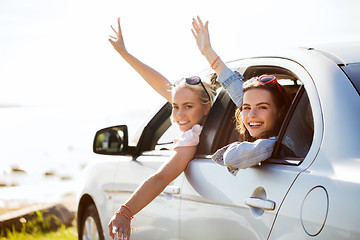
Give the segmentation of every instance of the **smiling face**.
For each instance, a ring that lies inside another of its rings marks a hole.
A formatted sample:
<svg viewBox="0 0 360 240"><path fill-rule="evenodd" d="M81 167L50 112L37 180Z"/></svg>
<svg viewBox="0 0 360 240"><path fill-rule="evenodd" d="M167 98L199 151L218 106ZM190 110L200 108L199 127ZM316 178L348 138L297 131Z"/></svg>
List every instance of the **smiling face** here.
<svg viewBox="0 0 360 240"><path fill-rule="evenodd" d="M172 107L173 105L172 113L172 117L174 121L179 125L180 131L184 132L192 128L196 124L204 125L203 124L210 109L210 104L206 105L202 104L197 93L187 88L179 88L173 92L172 101Z"/></svg>
<svg viewBox="0 0 360 240"><path fill-rule="evenodd" d="M254 138L260 138L265 136L274 130L276 126L275 126L279 117L279 110L276 106L270 92L266 90L262 89L250 89L244 93L243 97L242 114L241 118L246 128L250 134Z"/></svg>

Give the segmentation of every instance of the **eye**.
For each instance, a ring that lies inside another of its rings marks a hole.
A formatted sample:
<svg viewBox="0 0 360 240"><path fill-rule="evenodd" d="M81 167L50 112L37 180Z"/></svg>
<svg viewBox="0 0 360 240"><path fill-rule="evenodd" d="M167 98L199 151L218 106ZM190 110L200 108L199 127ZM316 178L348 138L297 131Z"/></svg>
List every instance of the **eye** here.
<svg viewBox="0 0 360 240"><path fill-rule="evenodd" d="M252 109L248 106L243 106L242 109L244 111L250 111Z"/></svg>
<svg viewBox="0 0 360 240"><path fill-rule="evenodd" d="M264 110L268 109L268 106L264 105L262 105L258 107L260 108L258 109Z"/></svg>
<svg viewBox="0 0 360 240"><path fill-rule="evenodd" d="M186 105L185 107L186 109L190 109L194 106L190 105Z"/></svg>
<svg viewBox="0 0 360 240"><path fill-rule="evenodd" d="M178 106L174 106L173 104L172 109L174 110L178 110L180 108Z"/></svg>

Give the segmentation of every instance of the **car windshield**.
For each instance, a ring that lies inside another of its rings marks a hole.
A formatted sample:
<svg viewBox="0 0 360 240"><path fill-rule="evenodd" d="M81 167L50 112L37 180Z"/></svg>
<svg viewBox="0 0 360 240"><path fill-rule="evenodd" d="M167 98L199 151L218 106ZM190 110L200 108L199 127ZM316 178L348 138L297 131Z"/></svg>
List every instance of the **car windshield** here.
<svg viewBox="0 0 360 240"><path fill-rule="evenodd" d="M341 66L342 70L346 73L353 85L357 91L360 96L360 63L352 63L350 64L346 64L348 65Z"/></svg>

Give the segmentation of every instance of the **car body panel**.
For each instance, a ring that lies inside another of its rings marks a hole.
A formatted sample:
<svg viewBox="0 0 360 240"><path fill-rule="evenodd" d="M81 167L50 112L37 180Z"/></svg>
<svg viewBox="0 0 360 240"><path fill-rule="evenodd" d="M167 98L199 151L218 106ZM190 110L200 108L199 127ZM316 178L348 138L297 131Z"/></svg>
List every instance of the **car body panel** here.
<svg viewBox="0 0 360 240"><path fill-rule="evenodd" d="M78 191L77 196L78 201L79 209L82 209L83 204L87 204L87 198L91 199L96 206L97 211L98 209L99 216L102 221L103 231L104 229L104 234L108 236L107 223L114 212L113 211L114 206L109 196L109 192L114 188L115 182L117 178L117 167L113 167L119 165L119 162L117 158L108 156L106 160L101 161L101 165L99 162L94 162L88 165L85 169L80 179L84 180L80 182L79 187L80 191ZM130 159L131 162L131 157L126 157L126 159ZM99 175L101 176L101 180L99 180Z"/></svg>
<svg viewBox="0 0 360 240"><path fill-rule="evenodd" d="M218 239L222 236L228 239L239 239L239 233L242 239L266 239L270 231L275 217L284 197L301 170L291 166L263 165L242 170L235 176L231 175L225 168L218 165L211 160L195 159L190 163L186 173L186 180L183 186L181 196L183 200L181 204L181 226L180 224L181 239ZM263 211L247 206L244 201L251 197L259 197L275 202L275 209Z"/></svg>
<svg viewBox="0 0 360 240"><path fill-rule="evenodd" d="M269 239L302 239L306 238L329 239L359 239L360 235L359 224L359 209L358 205L359 183L358 173L355 178L334 176L334 172L329 167L328 171L320 170L315 167L316 162L306 172L302 173L292 187L287 196L275 223ZM327 199L323 196L309 201L311 205L307 211L311 210L311 214L305 212L304 205L307 201L307 196L314 187L321 187L326 191ZM346 165L343 169L347 175L351 173ZM319 208L318 202L323 203L328 206ZM319 153L319 160L326 159ZM310 224L312 228L308 227Z"/></svg>
<svg viewBox="0 0 360 240"><path fill-rule="evenodd" d="M146 207L136 215L136 219L133 222L134 233L132 235L131 239L178 239L179 234L178 230L179 220L180 201L179 198L173 197L176 195L166 193L169 187ZM159 169L161 165L169 159L169 154L165 154L153 156L149 156L145 155L138 157L136 161L131 161L119 166L118 171L122 177L116 180L112 190L112 201L115 203L111 213L113 213L125 202L143 181L149 176L155 173ZM169 185L180 186L185 175L182 174Z"/></svg>

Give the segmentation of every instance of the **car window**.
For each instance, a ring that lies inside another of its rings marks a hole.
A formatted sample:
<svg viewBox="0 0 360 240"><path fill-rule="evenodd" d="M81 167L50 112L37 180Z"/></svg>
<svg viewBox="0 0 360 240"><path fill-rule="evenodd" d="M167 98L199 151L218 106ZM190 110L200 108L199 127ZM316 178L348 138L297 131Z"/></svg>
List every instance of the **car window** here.
<svg viewBox="0 0 360 240"><path fill-rule="evenodd" d="M236 127L235 111L236 107L230 99L229 102L223 103L230 105L223 111L219 112L219 111L214 114L214 119L218 119L220 115L224 117L220 122L223 124L213 126L211 130L215 129L221 134L215 135L215 140L209 139L213 145L211 149L213 151L202 151L201 154L212 154L218 149L226 145L237 141L241 142L245 140L244 136L240 135ZM291 101L292 101L302 85L301 81L298 78L295 74L286 69L274 66L260 66L249 68L243 73L247 80L255 76L263 74L270 74L276 76L279 84L282 85ZM235 71L243 72L244 70L234 68Z"/></svg>
<svg viewBox="0 0 360 240"><path fill-rule="evenodd" d="M349 64L341 66L341 68L346 74L347 75L354 86L359 94L360 94L360 63L353 63Z"/></svg>
<svg viewBox="0 0 360 240"><path fill-rule="evenodd" d="M155 150L172 150L174 147L173 140L179 133L179 131L177 127L173 124L170 125L170 126L164 133L160 138L157 143L155 147Z"/></svg>
<svg viewBox="0 0 360 240"><path fill-rule="evenodd" d="M282 129L278 137L278 142L274 150L273 157L266 162L290 164L289 163L299 164L304 159L308 152L312 143L314 132L314 125L312 111L308 96L304 87L298 77L290 71L283 68L271 66L257 66L249 68L245 71L244 75L249 79L255 75L265 74L271 74L277 77L279 84L283 86L292 103L292 105L289 110L286 120L284 121ZM237 134L233 134L232 137L229 142L233 142ZM242 136L238 136L238 141L242 141ZM233 133L237 132L234 128Z"/></svg>
<svg viewBox="0 0 360 240"><path fill-rule="evenodd" d="M285 132L282 138L280 147L278 157L283 158L298 158L303 159L307 154L310 148L313 139L314 129L313 117L311 108L308 96L305 90L296 106L296 107L288 124Z"/></svg>

